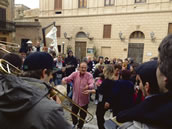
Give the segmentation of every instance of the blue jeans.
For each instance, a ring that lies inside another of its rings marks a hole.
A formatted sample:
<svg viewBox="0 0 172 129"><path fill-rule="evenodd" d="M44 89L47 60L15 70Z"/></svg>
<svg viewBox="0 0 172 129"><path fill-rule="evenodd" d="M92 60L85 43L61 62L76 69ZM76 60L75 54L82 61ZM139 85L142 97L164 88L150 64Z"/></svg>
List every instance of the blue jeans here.
<svg viewBox="0 0 172 129"><path fill-rule="evenodd" d="M54 84L57 85L61 85L61 79L57 79L57 77L54 81Z"/></svg>

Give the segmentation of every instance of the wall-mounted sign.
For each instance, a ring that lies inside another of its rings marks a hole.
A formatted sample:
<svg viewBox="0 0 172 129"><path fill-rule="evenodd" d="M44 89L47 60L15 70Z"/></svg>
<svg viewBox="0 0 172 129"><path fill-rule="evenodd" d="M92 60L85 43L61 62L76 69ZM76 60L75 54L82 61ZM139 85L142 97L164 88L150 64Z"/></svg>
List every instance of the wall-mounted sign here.
<svg viewBox="0 0 172 129"><path fill-rule="evenodd" d="M152 56L152 54L153 53L149 52L148 51L147 56Z"/></svg>
<svg viewBox="0 0 172 129"><path fill-rule="evenodd" d="M89 54L93 53L93 48L87 48L87 53L91 53Z"/></svg>

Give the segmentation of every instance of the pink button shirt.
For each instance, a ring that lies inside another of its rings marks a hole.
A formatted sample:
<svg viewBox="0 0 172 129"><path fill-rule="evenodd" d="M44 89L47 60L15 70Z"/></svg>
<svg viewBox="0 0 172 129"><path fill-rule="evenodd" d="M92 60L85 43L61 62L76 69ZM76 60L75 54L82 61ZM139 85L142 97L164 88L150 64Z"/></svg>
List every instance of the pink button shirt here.
<svg viewBox="0 0 172 129"><path fill-rule="evenodd" d="M89 95L86 95L81 92L83 92L83 88L87 85L89 86L89 89L93 89L94 87L93 82L94 84L94 80L92 74L91 74L88 72L87 72L83 75L81 76L79 71L75 72L74 72L69 76L64 78L64 79L67 83L72 82L73 82L73 96L72 98L74 102L80 106L84 106L89 103Z"/></svg>

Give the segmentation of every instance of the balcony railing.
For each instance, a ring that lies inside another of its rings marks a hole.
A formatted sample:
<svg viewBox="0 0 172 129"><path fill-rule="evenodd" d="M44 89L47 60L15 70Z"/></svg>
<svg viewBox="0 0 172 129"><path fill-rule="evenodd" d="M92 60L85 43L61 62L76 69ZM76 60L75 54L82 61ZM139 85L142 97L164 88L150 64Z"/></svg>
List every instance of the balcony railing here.
<svg viewBox="0 0 172 129"><path fill-rule="evenodd" d="M9 4L8 0L0 0L0 5L6 6L6 8Z"/></svg>
<svg viewBox="0 0 172 129"><path fill-rule="evenodd" d="M0 31L10 32L14 32L15 30L15 23L10 21L1 21L0 19Z"/></svg>

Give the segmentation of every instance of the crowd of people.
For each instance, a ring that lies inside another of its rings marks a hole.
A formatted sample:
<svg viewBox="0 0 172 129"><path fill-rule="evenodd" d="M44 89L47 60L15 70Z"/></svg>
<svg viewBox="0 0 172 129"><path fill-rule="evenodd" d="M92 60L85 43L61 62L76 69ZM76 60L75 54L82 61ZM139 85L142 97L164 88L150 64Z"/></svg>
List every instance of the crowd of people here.
<svg viewBox="0 0 172 129"><path fill-rule="evenodd" d="M82 129L84 126L84 121L72 114L72 126L64 117L63 108L61 107L61 103L57 96L57 100L51 99L50 92L52 89L52 85L56 86L61 85L67 85L67 95L78 105L87 111L89 108L89 100L93 101L93 94L95 94L94 101L96 105L96 111L97 125L99 129L108 129L104 117L106 111L110 110L118 122L123 123L122 125L114 125L120 129L160 128L164 129L167 128L172 128L172 114L171 110L172 102L172 85L172 35L167 35L160 44L158 50L159 54L157 58L147 62L140 64L135 63L133 59L129 58L123 60L114 58L111 62L108 57L101 56L97 58L88 57L83 60L79 61L75 58L72 51L68 51L66 59L60 54L54 53L52 47L45 52L40 52L40 48L35 51L37 52L30 51L24 55L22 50L20 51L21 55L12 53L1 55L1 59L6 60L19 69L21 69L21 73L17 75L3 73L1 70L0 77L0 124L3 129L71 129ZM79 115L82 119L86 118L87 114L78 108L78 106L72 104L71 107L72 112Z"/></svg>

